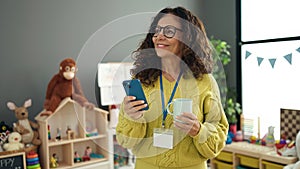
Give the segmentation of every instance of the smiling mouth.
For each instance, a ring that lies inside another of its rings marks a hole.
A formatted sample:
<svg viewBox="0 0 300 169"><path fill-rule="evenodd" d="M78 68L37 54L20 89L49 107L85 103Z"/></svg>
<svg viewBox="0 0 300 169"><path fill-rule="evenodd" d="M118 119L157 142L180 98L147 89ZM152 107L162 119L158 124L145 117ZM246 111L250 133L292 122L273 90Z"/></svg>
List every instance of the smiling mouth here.
<svg viewBox="0 0 300 169"><path fill-rule="evenodd" d="M170 45L161 44L157 44L157 47L160 48L164 48L169 46Z"/></svg>

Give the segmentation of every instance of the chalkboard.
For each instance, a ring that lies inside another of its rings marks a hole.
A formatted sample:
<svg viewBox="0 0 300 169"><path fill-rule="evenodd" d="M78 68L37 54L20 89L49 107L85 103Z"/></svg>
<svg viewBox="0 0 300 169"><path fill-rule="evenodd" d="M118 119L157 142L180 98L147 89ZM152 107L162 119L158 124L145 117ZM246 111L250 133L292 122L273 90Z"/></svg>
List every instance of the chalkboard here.
<svg viewBox="0 0 300 169"><path fill-rule="evenodd" d="M5 155L1 155L0 158L0 169L26 169L26 165L25 152L18 152L20 153L16 153Z"/></svg>

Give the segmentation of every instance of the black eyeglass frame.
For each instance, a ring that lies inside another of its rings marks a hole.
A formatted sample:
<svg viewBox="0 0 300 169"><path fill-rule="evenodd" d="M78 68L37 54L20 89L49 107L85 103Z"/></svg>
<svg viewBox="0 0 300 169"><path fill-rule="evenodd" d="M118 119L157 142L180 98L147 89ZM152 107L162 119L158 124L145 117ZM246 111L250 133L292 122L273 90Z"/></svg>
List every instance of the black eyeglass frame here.
<svg viewBox="0 0 300 169"><path fill-rule="evenodd" d="M162 29L163 31L163 35L167 38L173 38L176 34L177 30L182 32L183 30L174 26L170 25L167 25L163 27L158 25L156 26L155 26L151 29L153 34L153 37L157 37L161 31ZM174 33L170 36L168 36L167 33L168 28L173 28L171 29L175 31L173 31ZM160 29L157 31L155 30Z"/></svg>

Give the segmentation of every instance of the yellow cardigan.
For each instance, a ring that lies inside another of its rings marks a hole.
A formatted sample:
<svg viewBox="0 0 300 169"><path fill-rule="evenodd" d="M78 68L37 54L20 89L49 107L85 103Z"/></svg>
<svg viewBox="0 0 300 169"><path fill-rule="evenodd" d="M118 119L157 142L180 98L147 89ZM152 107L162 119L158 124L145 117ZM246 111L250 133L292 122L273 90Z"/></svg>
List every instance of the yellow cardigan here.
<svg viewBox="0 0 300 169"><path fill-rule="evenodd" d="M173 124L173 116L169 114L167 115L165 123L165 128L171 128L175 134L173 139L174 145L173 149L168 149L153 147L153 132L154 128L161 128L162 124L162 111L160 87L159 81L158 79L153 87L143 87L149 106L149 110L146 111L143 117L135 121L125 114L123 110L123 103L121 106L116 132L117 140L120 145L131 150L137 159L155 166L168 167L173 168L178 167L182 167L182 168L195 165L205 167L207 159L210 159L216 156L222 149L225 145L228 129L228 123L221 104L218 86L215 80L211 74L205 74L202 79L185 79L182 77L178 85L174 98L191 98L193 101L193 113L196 114L201 125L199 133L194 138L176 129ZM167 104L174 86L176 82L170 82L163 77L163 81L165 100Z"/></svg>

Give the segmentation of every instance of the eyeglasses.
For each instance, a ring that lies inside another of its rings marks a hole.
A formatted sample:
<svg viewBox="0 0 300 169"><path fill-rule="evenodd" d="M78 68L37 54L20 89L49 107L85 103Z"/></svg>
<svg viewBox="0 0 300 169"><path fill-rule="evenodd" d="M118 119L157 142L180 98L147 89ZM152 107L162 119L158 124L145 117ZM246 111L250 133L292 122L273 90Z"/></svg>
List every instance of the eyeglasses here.
<svg viewBox="0 0 300 169"><path fill-rule="evenodd" d="M156 37L158 36L162 29L163 31L163 35L168 38L173 38L175 35L177 30L182 31L182 30L171 25L168 25L164 27L159 26L155 26L152 30L153 32L151 33L154 33L153 36Z"/></svg>

